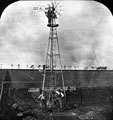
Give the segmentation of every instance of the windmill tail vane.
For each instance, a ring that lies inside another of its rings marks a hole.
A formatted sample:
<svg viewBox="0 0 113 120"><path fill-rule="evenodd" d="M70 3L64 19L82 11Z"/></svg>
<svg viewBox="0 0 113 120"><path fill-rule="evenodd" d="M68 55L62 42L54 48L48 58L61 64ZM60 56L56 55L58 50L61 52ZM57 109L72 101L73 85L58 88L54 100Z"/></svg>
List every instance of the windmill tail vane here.
<svg viewBox="0 0 113 120"><path fill-rule="evenodd" d="M37 6L33 7L33 11L44 12L45 12L47 8L44 6L38 5L40 6Z"/></svg>

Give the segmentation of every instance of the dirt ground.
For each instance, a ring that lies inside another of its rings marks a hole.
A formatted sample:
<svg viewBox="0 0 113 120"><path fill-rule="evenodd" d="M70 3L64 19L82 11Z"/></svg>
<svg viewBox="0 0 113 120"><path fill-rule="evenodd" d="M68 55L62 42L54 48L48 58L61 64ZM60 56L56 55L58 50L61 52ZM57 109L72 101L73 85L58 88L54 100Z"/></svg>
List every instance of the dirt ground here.
<svg viewBox="0 0 113 120"><path fill-rule="evenodd" d="M112 113L113 113L112 109L113 109L110 103L106 104L101 102L97 104L91 103L91 101L88 103L80 104L79 106L72 108L68 109L65 111L64 112L62 117L55 117L55 116L51 119L50 118L50 117L51 116L43 118L45 117L44 116L40 118L39 116L40 112L39 106L37 101L32 101L35 100L36 100L36 98L34 99L30 98L30 96L26 96L26 93L24 98L23 96L24 96L23 94L21 98L21 93L18 98L16 95L16 98L18 102L19 103L21 103L19 104L26 107L22 108L25 110L32 109L37 117L37 119L36 120L109 120L113 120L113 116ZM24 120L32 120L30 119L32 118L27 118ZM69 112L69 116L68 114ZM32 119L33 120L33 117Z"/></svg>
<svg viewBox="0 0 113 120"><path fill-rule="evenodd" d="M35 119L32 118L32 120L112 120L112 109L110 105L82 105L84 106L80 106L75 109L68 110L63 112L53 113L48 113L48 115L40 115L38 116L39 113L37 112L40 112L35 110L36 115L37 113L37 118ZM31 120L31 118L27 118L24 120Z"/></svg>

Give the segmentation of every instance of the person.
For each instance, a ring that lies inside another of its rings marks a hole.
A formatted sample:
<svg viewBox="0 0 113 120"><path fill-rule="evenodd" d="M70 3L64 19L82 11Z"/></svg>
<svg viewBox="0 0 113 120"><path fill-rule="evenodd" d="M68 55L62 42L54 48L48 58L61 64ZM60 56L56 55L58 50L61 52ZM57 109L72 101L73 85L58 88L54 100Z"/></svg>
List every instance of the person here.
<svg viewBox="0 0 113 120"><path fill-rule="evenodd" d="M60 107L61 110L63 107L62 99L64 98L64 93L59 89L55 91L57 99L58 99Z"/></svg>
<svg viewBox="0 0 113 120"><path fill-rule="evenodd" d="M69 86L68 85L66 92L66 104L69 105L70 103L71 90Z"/></svg>
<svg viewBox="0 0 113 120"><path fill-rule="evenodd" d="M40 99L40 107L41 107L43 112L46 112L47 108L46 99L46 97L43 91L39 96L38 99Z"/></svg>

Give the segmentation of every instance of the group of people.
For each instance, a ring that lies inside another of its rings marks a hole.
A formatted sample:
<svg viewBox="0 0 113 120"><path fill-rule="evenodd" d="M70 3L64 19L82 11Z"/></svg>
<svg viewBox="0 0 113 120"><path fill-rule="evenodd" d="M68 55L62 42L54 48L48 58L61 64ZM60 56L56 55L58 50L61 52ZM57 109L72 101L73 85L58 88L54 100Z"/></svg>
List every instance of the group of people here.
<svg viewBox="0 0 113 120"><path fill-rule="evenodd" d="M43 92L39 95L38 99L40 100L40 107L41 107L43 112L52 111L53 111L53 110L56 106L59 110L63 109L63 101L65 98L64 92L59 89L55 90L49 93L47 97L47 93Z"/></svg>
<svg viewBox="0 0 113 120"><path fill-rule="evenodd" d="M38 99L40 102L40 106L41 110L43 113L46 112L44 113L48 112L52 112L56 110L57 112L57 110L60 111L64 110L66 105L68 104L66 103L67 101L68 100L66 95L70 94L70 89L67 89L69 90L65 93L66 92L60 89L55 89L52 91L48 91L50 92L40 90L39 94ZM14 103L13 105L7 106L5 110L1 112L0 113L0 120L24 120L22 119L28 116L32 116L31 117L34 115L33 112L29 111L23 111L20 107L18 103Z"/></svg>

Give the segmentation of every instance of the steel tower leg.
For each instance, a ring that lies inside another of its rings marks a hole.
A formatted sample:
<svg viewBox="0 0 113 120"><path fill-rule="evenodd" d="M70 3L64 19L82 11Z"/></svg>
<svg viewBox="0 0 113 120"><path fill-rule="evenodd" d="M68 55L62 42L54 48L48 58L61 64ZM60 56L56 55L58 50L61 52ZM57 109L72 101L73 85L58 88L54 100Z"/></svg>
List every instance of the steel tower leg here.
<svg viewBox="0 0 113 120"><path fill-rule="evenodd" d="M55 23L55 19L53 25L49 26L50 28L49 40L48 45L47 53L46 62L46 68L48 65L50 72L49 70L50 74L49 83L49 88L53 90L54 89L56 88L56 84L58 83L57 80L57 74L56 69L57 69L61 70L59 71L61 74L61 80L62 86L59 86L64 88L64 81L62 69L60 52L58 40L57 30L58 24Z"/></svg>

